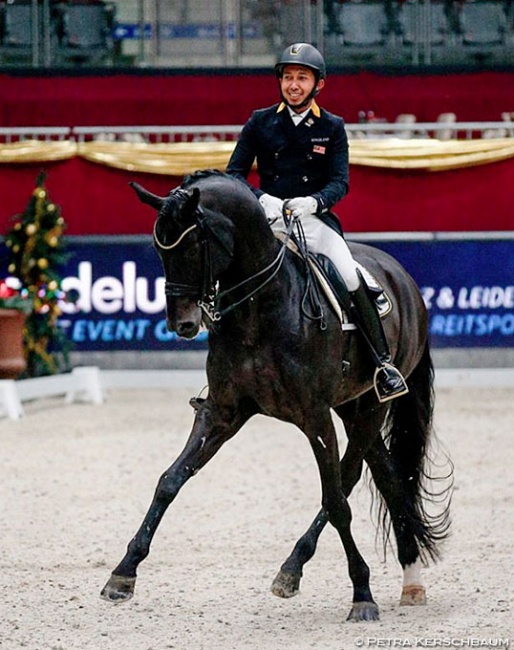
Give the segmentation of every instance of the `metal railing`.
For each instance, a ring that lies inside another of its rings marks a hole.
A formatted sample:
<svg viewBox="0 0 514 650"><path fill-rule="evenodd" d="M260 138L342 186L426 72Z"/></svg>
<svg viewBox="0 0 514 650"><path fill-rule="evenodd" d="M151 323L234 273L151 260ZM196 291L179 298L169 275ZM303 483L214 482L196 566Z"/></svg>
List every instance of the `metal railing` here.
<svg viewBox="0 0 514 650"><path fill-rule="evenodd" d="M350 137L370 138L399 137L407 139L416 138L434 138L443 140L452 139L474 139L486 137L514 137L514 122L499 121L475 122L419 122L405 123L395 122L391 123L383 122L370 122L362 124L347 124L346 129Z"/></svg>
<svg viewBox="0 0 514 650"><path fill-rule="evenodd" d="M218 126L178 126L174 127L160 126L135 126L129 127L121 126L111 127L107 126L87 127L74 127L72 131L73 135L78 142L94 140L114 140L130 142L146 142L150 143L216 141L237 141L242 125L220 125Z"/></svg>
<svg viewBox="0 0 514 650"><path fill-rule="evenodd" d="M0 143L10 143L28 140L50 141L55 140L73 140L77 142L97 141L155 143L192 142L215 142L236 141L243 125L225 125L209 126L201 125L196 126L115 126L73 127L0 127ZM407 124L395 122L374 122L345 124L349 139L366 138L389 138L399 137L403 139L432 138L444 140L449 139L472 139L502 137L514 138L514 122L500 121L478 121L474 122L416 122Z"/></svg>
<svg viewBox="0 0 514 650"><path fill-rule="evenodd" d="M58 140L62 141L72 138L72 129L69 127L0 127L0 143L10 143L28 140L51 141Z"/></svg>

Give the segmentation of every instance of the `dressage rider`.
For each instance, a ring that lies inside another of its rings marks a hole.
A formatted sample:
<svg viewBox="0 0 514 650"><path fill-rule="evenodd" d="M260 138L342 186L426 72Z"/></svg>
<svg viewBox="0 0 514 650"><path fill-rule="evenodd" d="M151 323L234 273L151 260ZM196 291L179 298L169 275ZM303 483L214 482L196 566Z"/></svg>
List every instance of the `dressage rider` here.
<svg viewBox="0 0 514 650"><path fill-rule="evenodd" d="M282 101L270 107L255 111L245 125L227 167L227 172L245 182L256 158L260 188L251 188L261 204L273 230L285 232L283 216L284 203L294 219L300 220L308 248L329 258L346 284L356 310L359 323L372 352L377 368L375 383L380 402L391 399L407 392L405 381L400 372L393 366L389 349L376 307L361 279L354 260L344 239L337 217L330 212L331 207L347 194L349 187L348 143L343 119L319 107L315 98L325 85L326 67L321 53L312 45L305 43L295 43L286 48L275 67Z"/></svg>

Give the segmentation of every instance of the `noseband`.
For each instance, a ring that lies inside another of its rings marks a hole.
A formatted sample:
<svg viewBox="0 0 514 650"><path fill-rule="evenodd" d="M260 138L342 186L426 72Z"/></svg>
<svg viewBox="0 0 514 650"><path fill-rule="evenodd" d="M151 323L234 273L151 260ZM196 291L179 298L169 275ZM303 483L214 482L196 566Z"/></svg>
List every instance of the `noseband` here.
<svg viewBox="0 0 514 650"><path fill-rule="evenodd" d="M153 232L154 240L158 248L164 251L170 251L177 247L189 233L198 228L200 231L200 242L203 259L203 278L200 286L187 283L181 283L165 280L165 295L171 297L196 297L200 296L202 299L210 293L214 284L214 280L212 276L212 251L211 247L213 239L207 236L207 230L209 230L219 244L225 249L224 245L208 225L202 208L198 206L195 211L195 216L196 222L184 230L177 239L177 240L170 244L165 244L159 240L157 233L157 221L155 222ZM176 190L173 194L183 195L187 195L183 190Z"/></svg>

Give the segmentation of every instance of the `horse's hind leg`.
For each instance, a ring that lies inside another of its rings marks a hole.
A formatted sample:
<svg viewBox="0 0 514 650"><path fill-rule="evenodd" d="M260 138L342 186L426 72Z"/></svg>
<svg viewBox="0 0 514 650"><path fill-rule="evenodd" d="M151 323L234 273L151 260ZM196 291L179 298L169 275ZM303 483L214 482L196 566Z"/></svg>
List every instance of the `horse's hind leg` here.
<svg viewBox="0 0 514 650"><path fill-rule="evenodd" d="M129 544L125 556L112 573L110 578L101 593L102 598L114 603L126 601L133 596L138 565L148 556L153 537L163 516L183 485L210 460L221 447L223 443L234 435L247 420L247 416L236 416L229 422L224 421L215 413L208 399L197 412L193 428L183 451L169 469L164 472L159 481L150 507L138 531Z"/></svg>
<svg viewBox="0 0 514 650"><path fill-rule="evenodd" d="M271 588L272 593L277 597L288 598L295 596L299 593L301 579L303 575L303 567L314 555L319 537L324 528L328 522L328 517L326 512L322 508L306 532L296 543L290 555L281 566L279 571L273 581Z"/></svg>
<svg viewBox="0 0 514 650"><path fill-rule="evenodd" d="M387 506L397 542L399 560L404 572L404 586L400 603L414 605L425 603L425 593L420 577L420 557L438 558L439 544L447 535L449 526L449 508L451 497L453 465L448 458L448 472L446 476L432 477L429 472L428 453L431 434L434 401L433 386L433 370L429 349L427 344L419 363L408 379L410 393L394 401L388 416L386 439L388 445L379 437L365 457L376 485ZM431 511L427 510L427 504L433 505ZM434 483L438 483L442 486L437 490Z"/></svg>
<svg viewBox="0 0 514 650"><path fill-rule="evenodd" d="M393 467L389 452L381 437L375 443L366 456L366 461L370 469L374 481L387 506L397 543L398 558L403 570L403 585L400 605L422 605L426 603L426 592L421 577L421 562L419 548L415 533L415 521L413 517L412 506L406 497L406 493L398 476Z"/></svg>
<svg viewBox="0 0 514 650"><path fill-rule="evenodd" d="M374 394L372 404L366 404L367 399L361 398L360 402L354 401L337 408L336 411L345 424L345 428L349 439L348 444L340 464L341 479L344 495L348 497L362 474L364 452L378 435L387 407L377 405ZM296 543L290 555L282 565L272 584L271 590L274 595L284 598L292 597L298 594L304 566L314 555L319 537L328 522L327 513L322 509L304 534Z"/></svg>

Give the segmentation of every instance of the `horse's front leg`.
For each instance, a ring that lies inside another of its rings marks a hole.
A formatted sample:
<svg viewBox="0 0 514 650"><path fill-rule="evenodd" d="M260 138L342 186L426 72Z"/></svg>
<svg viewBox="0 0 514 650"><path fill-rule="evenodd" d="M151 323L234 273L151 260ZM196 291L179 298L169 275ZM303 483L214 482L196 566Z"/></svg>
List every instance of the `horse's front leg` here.
<svg viewBox="0 0 514 650"><path fill-rule="evenodd" d="M308 529L296 543L290 555L282 565L271 586L271 590L274 595L283 598L289 598L298 594L300 589L300 583L303 576L303 566L311 560L315 553L318 540L328 521L328 516L325 510L321 509ZM349 496L353 488L360 478L362 471L362 450L357 442L350 441L340 464L340 469L343 491L345 498Z"/></svg>
<svg viewBox="0 0 514 650"><path fill-rule="evenodd" d="M361 476L363 465L363 455L380 431L380 425L384 416L384 409L375 408L374 404L368 404L365 396L360 400L363 408L359 408L356 400L335 409L343 421L349 438L347 447L340 464L341 479L344 495L348 498ZM322 509L318 514L307 530L296 543L291 553L282 565L273 582L271 588L273 594L282 598L289 598L298 594L305 564L311 560L315 553L318 540L328 521L327 513Z"/></svg>
<svg viewBox="0 0 514 650"><path fill-rule="evenodd" d="M131 598L134 592L138 565L148 556L153 537L165 512L187 480L209 461L227 440L233 436L246 421L247 417L237 414L229 419L224 419L208 398L197 413L191 434L182 452L174 463L160 477L151 505L138 531L128 545L125 556L112 573L100 596L113 603L123 602Z"/></svg>
<svg viewBox="0 0 514 650"><path fill-rule="evenodd" d="M314 452L319 469L322 489L322 505L327 514L329 522L336 528L347 556L349 574L353 587L353 604L347 619L356 621L371 620L378 620L379 616L378 608L372 597L369 581L370 572L366 563L357 548L351 532L351 510L347 499L344 494L340 470L337 440L329 409L314 413L312 420L304 430L307 434Z"/></svg>

